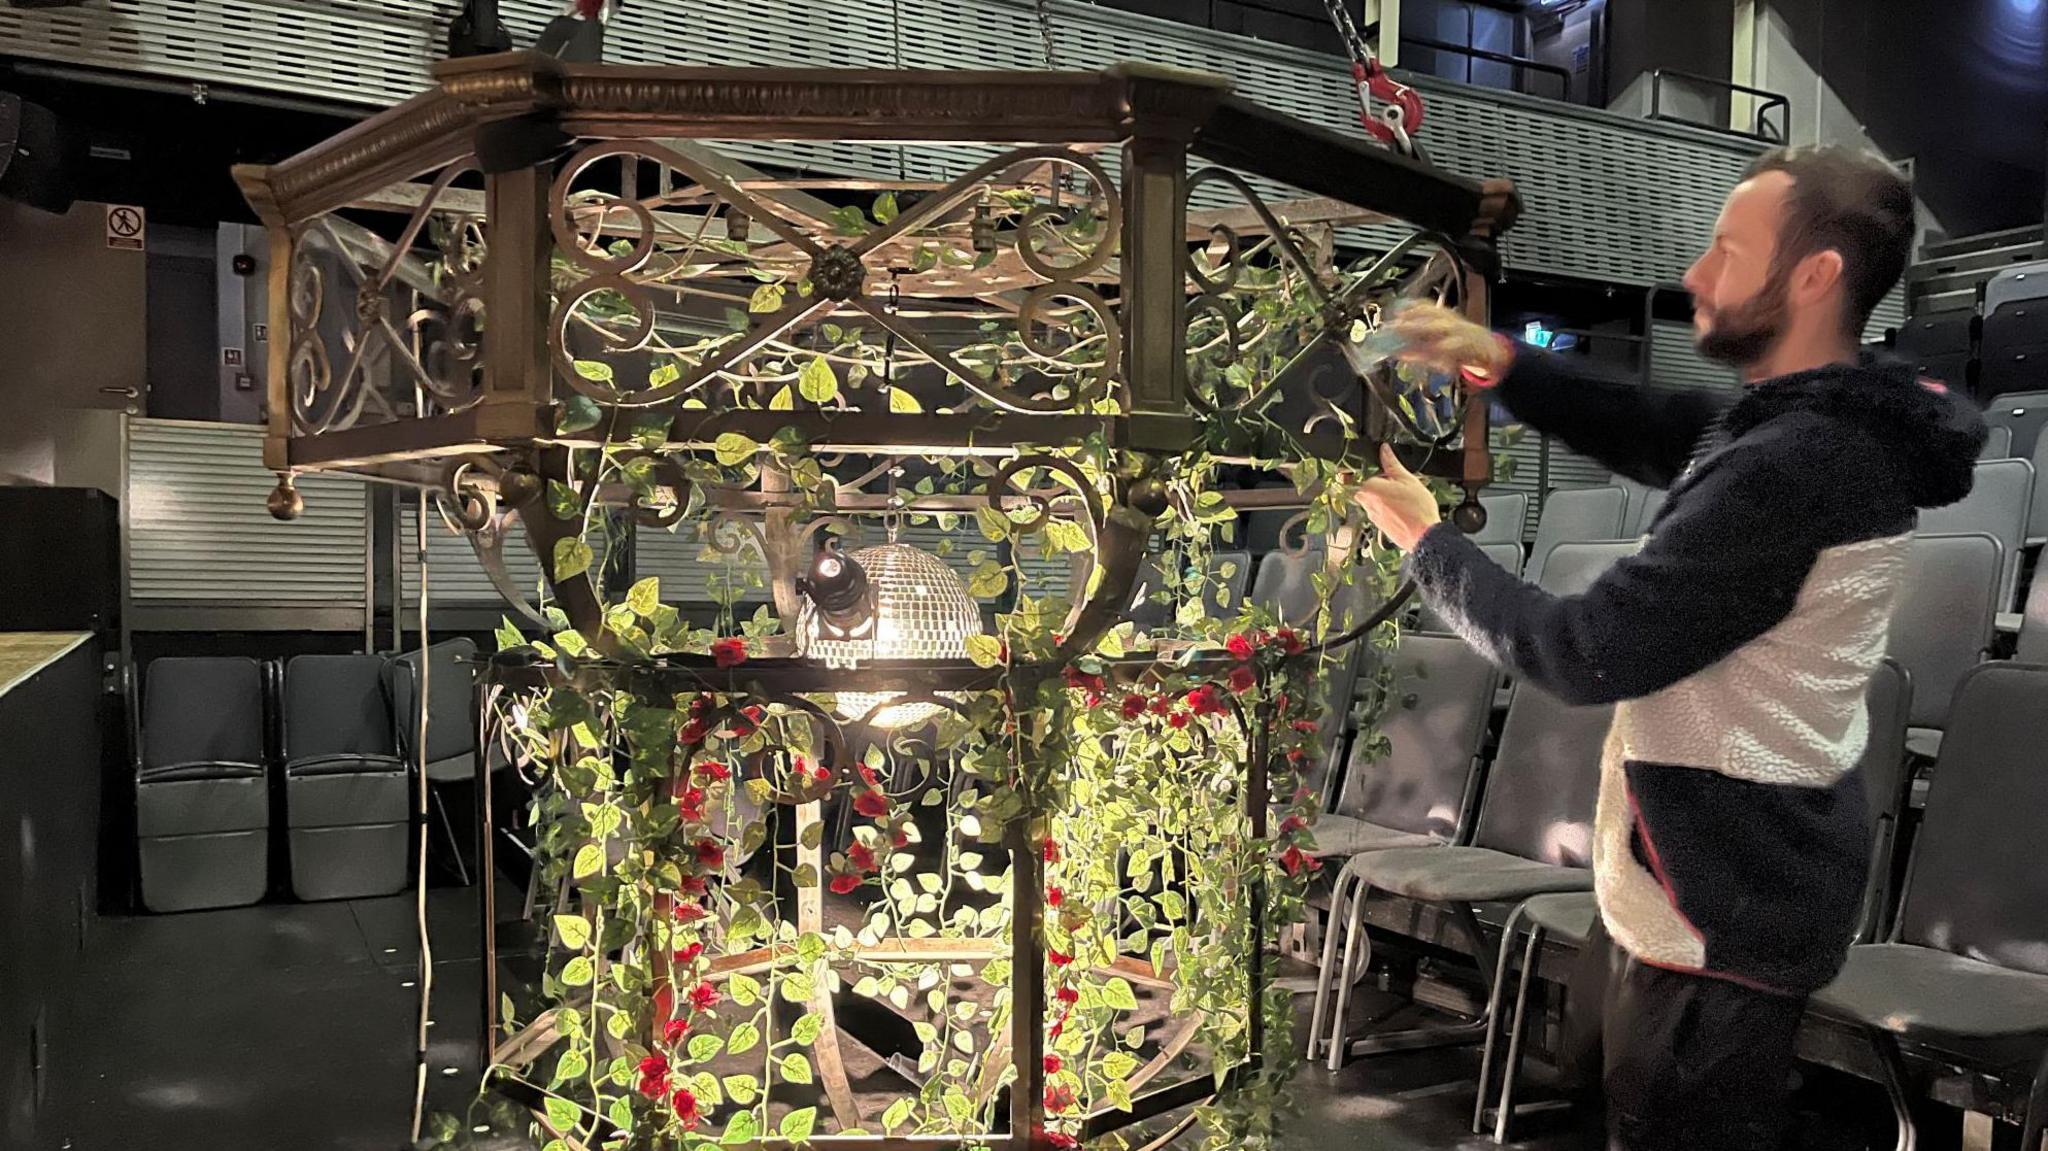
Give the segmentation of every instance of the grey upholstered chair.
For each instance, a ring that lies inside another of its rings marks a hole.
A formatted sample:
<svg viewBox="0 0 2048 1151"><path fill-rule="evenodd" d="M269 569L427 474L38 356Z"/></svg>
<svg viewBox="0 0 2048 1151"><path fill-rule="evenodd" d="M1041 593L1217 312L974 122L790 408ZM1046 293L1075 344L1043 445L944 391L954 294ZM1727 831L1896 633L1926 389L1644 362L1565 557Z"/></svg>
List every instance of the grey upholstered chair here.
<svg viewBox="0 0 2048 1151"><path fill-rule="evenodd" d="M355 655L300 655L286 663L282 706L285 789L293 891L304 900L358 898L394 893L404 887L408 872L409 772L398 755L392 701L386 689L385 658L374 654Z"/></svg>
<svg viewBox="0 0 2048 1151"><path fill-rule="evenodd" d="M1997 539L1985 534L1916 536L1888 638L1888 653L1906 668L1914 685L1909 748L1919 755L1932 756L1938 749L1951 698L1963 676L1985 657L1992 640L2003 551Z"/></svg>
<svg viewBox="0 0 2048 1151"><path fill-rule="evenodd" d="M142 732L136 767L138 853L143 905L152 911L166 912L245 905L259 901L267 891L270 807L265 748L265 698L263 669L254 659L162 657L148 664L142 701Z"/></svg>
<svg viewBox="0 0 2048 1151"><path fill-rule="evenodd" d="M1623 538L1629 499L1621 486L1563 489L1550 493L1544 503L1527 570L1531 582L1540 582L1551 552L1560 543L1568 541L1605 541Z"/></svg>

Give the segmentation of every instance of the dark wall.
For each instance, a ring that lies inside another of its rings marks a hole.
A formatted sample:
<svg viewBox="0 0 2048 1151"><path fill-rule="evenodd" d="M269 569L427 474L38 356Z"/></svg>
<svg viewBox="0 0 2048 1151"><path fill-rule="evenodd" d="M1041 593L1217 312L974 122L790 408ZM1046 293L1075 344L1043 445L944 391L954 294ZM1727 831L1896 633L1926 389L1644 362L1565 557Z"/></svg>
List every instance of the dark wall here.
<svg viewBox="0 0 2048 1151"><path fill-rule="evenodd" d="M1721 79L1729 77L1734 13L1733 0L1609 0L1609 93L1622 93L1638 78L1658 68L1675 69Z"/></svg>
<svg viewBox="0 0 2048 1151"><path fill-rule="evenodd" d="M1960 235L2042 222L2048 149L2048 0L1773 0L1795 47L1889 156L1915 158L1921 196L1952 233ZM1813 100L1812 92L1792 93L1794 100Z"/></svg>

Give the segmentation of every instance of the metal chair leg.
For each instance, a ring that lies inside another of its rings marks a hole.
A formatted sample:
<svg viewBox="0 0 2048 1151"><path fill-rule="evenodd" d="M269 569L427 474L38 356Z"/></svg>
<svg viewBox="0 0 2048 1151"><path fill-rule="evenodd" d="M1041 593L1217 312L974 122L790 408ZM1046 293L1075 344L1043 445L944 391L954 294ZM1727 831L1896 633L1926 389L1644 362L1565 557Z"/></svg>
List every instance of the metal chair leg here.
<svg viewBox="0 0 2048 1151"><path fill-rule="evenodd" d="M1531 923L1529 928L1512 1018L1508 1025L1509 1047L1503 1070L1493 1141L1498 1145L1507 1143L1514 1105L1514 1091L1522 1069L1523 1048L1527 1024L1526 1012L1529 993L1545 933L1542 925Z"/></svg>
<svg viewBox="0 0 2048 1151"><path fill-rule="evenodd" d="M1498 1021L1501 1017L1500 1004L1510 953L1526 903L1513 909L1503 926L1493 982L1489 990L1486 1017L1487 1025L1482 1047L1482 1058L1472 1128L1474 1134L1483 1133L1487 1099L1491 1086L1498 1035Z"/></svg>
<svg viewBox="0 0 2048 1151"><path fill-rule="evenodd" d="M1897 1130L1896 1151L1916 1151L1917 1131L1911 1112L1912 1099L1908 1086L1908 1075L1894 1035L1886 1031L1870 1029L1867 1034L1871 1046L1879 1061L1888 1098L1893 1108Z"/></svg>
<svg viewBox="0 0 2048 1151"><path fill-rule="evenodd" d="M1338 979L1332 1016L1328 1032L1330 1045L1327 1062L1328 1069L1334 1072L1342 1069L1347 1055L1346 1026L1350 993L1353 983L1347 979ZM1364 934L1364 907L1371 891L1370 882L1361 877L1355 882L1346 919L1346 928L1341 972L1351 972L1354 968L1354 956Z"/></svg>
<svg viewBox="0 0 2048 1151"><path fill-rule="evenodd" d="M1340 1068L1345 1057L1356 1055L1361 1056L1469 1045L1481 1042L1488 1027L1488 1016L1462 1023L1420 1027L1365 1036L1347 1043L1338 1038L1332 1041L1340 1046L1331 1053L1330 1065L1333 1070ZM1498 954L1478 921L1472 904L1460 902L1451 904L1452 913L1473 940L1482 980L1491 975ZM1340 998L1338 1008L1340 1026L1344 1011L1344 1001ZM1363 908L1363 888L1357 906ZM1362 914L1353 918L1362 921Z"/></svg>
<svg viewBox="0 0 2048 1151"><path fill-rule="evenodd" d="M439 789L430 785L428 791L455 864L462 887L471 886L471 881L466 865L463 860L459 841L455 834ZM423 859L422 866L426 866Z"/></svg>
<svg viewBox="0 0 2048 1151"><path fill-rule="evenodd" d="M1312 1061L1322 1054L1328 1020L1326 1014L1335 978L1340 919L1347 914L1346 892L1356 879L1348 862L1334 879L1327 927L1323 932L1321 953L1305 1058Z"/></svg>

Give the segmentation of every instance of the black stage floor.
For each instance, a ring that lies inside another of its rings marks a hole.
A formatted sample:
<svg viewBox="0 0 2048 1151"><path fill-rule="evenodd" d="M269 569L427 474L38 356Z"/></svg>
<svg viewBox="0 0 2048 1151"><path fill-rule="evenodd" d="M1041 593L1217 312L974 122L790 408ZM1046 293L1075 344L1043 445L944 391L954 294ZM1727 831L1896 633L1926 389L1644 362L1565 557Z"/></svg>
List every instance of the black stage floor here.
<svg viewBox="0 0 2048 1151"><path fill-rule="evenodd" d="M52 1057L46 1130L54 1129L68 1151L393 1151L407 1145L415 1079L413 1027L416 972L412 898L320 904L272 904L238 910L98 921L88 942L79 1003ZM1386 1151L1493 1146L1468 1130L1477 1066L1476 1050L1399 1055L1355 1062L1340 1074L1303 1066L1295 1082L1302 1112L1288 1123L1280 1151ZM476 897L469 889L442 889L430 894L435 937L435 1024L429 1075L430 1109L461 1111L474 1081L480 970ZM1856 1085L1832 1084L1801 1146L1846 1150L1891 1137L1881 1100ZM1601 1146L1596 1120L1584 1117L1533 1125L1522 1147L1545 1151L1594 1151ZM523 1141L484 1136L475 1146L518 1147Z"/></svg>

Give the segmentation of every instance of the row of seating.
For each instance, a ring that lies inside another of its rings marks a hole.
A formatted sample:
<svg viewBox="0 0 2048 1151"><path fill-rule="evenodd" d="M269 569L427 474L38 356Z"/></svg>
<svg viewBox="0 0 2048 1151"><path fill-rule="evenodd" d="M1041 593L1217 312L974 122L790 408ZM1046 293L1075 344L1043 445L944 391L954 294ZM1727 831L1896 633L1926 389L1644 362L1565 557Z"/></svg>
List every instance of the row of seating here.
<svg viewBox="0 0 2048 1151"><path fill-rule="evenodd" d="M1979 288L1977 301L1968 307L1916 313L1897 331L1896 350L1928 376L1983 397L1995 398L2035 386L2041 377L2041 364L2048 359L2048 263L2035 262L2002 269Z"/></svg>
<svg viewBox="0 0 2048 1151"><path fill-rule="evenodd" d="M300 655L281 662L237 657L163 657L150 662L145 679L135 766L139 873L143 906L158 913L241 905L261 900L270 889L273 827L281 824L291 892L306 901L392 894L405 886L410 863L411 771L423 766L430 781L473 777L476 757L473 699L475 646L465 639L431 648L432 715L426 756L414 753L420 654Z"/></svg>

